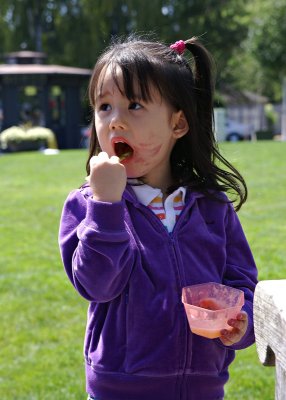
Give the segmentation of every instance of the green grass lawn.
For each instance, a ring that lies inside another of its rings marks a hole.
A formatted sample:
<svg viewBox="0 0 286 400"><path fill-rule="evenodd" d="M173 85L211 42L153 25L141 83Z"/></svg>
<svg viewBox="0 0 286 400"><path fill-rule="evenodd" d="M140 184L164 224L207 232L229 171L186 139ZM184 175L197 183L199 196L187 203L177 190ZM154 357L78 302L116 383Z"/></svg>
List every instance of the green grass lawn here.
<svg viewBox="0 0 286 400"><path fill-rule="evenodd" d="M0 179L1 189L0 212L0 243L1 247L0 268L1 318L0 341L0 400L6 400L85 400L84 367L82 353L87 303L79 297L68 281L60 261L57 239L61 209L68 192L82 183L85 175L86 151L73 151L62 151L59 155L49 156L34 152L5 155L0 157ZM249 186L249 200L239 213L258 266L260 279L280 279L286 276L285 220L286 212L286 164L285 160L286 143L270 142L222 144L223 154L241 170ZM256 347L252 347L246 350L238 352L236 360L231 368L231 378L226 388L226 400L269 400L274 398L274 369L261 366L256 355Z"/></svg>

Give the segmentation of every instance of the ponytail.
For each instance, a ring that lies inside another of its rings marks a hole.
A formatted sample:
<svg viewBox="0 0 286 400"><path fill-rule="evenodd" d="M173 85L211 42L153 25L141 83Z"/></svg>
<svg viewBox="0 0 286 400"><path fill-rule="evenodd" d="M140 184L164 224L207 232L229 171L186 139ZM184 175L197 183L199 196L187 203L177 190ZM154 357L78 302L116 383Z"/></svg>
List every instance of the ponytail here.
<svg viewBox="0 0 286 400"><path fill-rule="evenodd" d="M213 100L214 85L213 78L213 72L214 66L212 58L210 54L195 37L193 37L185 42L185 47L192 53L194 60L193 76L195 85L196 96L197 100L197 111L199 115L203 112L203 117L212 120Z"/></svg>
<svg viewBox="0 0 286 400"><path fill-rule="evenodd" d="M247 186L241 174L220 154L214 133L214 120L213 109L214 87L214 74L215 68L213 60L207 49L200 43L196 37L193 37L186 41L179 41L170 47L180 55L187 49L192 55L192 63L188 61L188 67L192 73L193 81L193 89L192 94L195 98L193 103L195 116L190 130L190 134L189 138L185 137L177 148L183 148L187 149L192 153L188 156L189 162L189 167L191 160L193 173L188 175L189 185L198 190L208 194L214 191L222 191L236 193L238 197L238 204L235 206L237 211L247 199ZM218 163L225 166L226 170L219 167ZM186 144L188 139L189 146ZM181 149L181 157L183 153Z"/></svg>

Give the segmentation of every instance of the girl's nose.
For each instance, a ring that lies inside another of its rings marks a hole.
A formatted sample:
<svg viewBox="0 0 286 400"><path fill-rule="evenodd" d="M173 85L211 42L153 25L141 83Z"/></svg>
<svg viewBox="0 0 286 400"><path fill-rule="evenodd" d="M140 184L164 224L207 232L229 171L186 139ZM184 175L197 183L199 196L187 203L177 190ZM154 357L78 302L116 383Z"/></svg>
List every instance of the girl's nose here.
<svg viewBox="0 0 286 400"><path fill-rule="evenodd" d="M122 130L126 129L126 122L122 113L118 112L117 112L115 113L114 113L110 121L110 127L109 125L110 130Z"/></svg>

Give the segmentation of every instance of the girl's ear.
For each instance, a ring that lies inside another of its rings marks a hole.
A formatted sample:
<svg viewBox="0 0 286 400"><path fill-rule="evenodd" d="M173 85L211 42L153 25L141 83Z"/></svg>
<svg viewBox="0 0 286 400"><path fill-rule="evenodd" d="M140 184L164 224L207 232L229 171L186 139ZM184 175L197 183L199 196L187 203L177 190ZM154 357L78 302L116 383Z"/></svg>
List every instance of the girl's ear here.
<svg viewBox="0 0 286 400"><path fill-rule="evenodd" d="M189 129L189 125L187 120L182 110L173 113L172 118L172 125L174 136L177 139L181 138L183 136L187 133Z"/></svg>

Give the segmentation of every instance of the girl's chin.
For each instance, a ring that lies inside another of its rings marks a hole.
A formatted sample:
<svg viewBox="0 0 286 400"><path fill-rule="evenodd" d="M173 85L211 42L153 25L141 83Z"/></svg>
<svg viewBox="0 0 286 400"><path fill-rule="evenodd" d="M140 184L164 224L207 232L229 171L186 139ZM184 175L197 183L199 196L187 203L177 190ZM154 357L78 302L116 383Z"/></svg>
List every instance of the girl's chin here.
<svg viewBox="0 0 286 400"><path fill-rule="evenodd" d="M144 165L142 159L142 162L135 162L131 163L127 162L124 165L126 169L126 173L128 178L132 179L136 179L136 178L140 179L145 176L149 174L151 172L150 170L150 166L148 165Z"/></svg>
<svg viewBox="0 0 286 400"><path fill-rule="evenodd" d="M138 171L128 171L128 169L126 170L128 179L142 179L143 175L143 173Z"/></svg>
<svg viewBox="0 0 286 400"><path fill-rule="evenodd" d="M140 176L138 174L134 173L128 173L127 171L127 178L130 179L140 179Z"/></svg>

